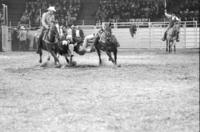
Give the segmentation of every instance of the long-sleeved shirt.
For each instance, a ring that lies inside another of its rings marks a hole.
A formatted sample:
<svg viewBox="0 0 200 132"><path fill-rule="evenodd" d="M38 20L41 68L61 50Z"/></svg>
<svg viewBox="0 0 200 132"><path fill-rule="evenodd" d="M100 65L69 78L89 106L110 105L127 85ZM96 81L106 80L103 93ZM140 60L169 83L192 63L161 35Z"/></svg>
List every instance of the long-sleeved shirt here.
<svg viewBox="0 0 200 132"><path fill-rule="evenodd" d="M165 13L165 16L169 19L173 20L174 21L180 21L180 19L176 16L172 16L171 14Z"/></svg>
<svg viewBox="0 0 200 132"><path fill-rule="evenodd" d="M172 27L176 22L180 22L180 19L176 16L174 16L165 12L165 16L168 18L170 23L169 22L169 27Z"/></svg>
<svg viewBox="0 0 200 132"><path fill-rule="evenodd" d="M41 23L42 21L42 26L46 28L47 28L52 24L55 22L55 16L50 14L47 12L42 15Z"/></svg>
<svg viewBox="0 0 200 132"><path fill-rule="evenodd" d="M25 30L20 30L19 33L18 37L20 41L26 41L27 39L27 31Z"/></svg>

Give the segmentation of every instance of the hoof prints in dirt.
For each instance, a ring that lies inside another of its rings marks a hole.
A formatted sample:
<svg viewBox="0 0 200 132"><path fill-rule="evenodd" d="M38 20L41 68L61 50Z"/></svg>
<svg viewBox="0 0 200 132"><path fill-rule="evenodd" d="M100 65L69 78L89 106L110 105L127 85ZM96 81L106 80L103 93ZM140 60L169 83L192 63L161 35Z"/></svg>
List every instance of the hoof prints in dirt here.
<svg viewBox="0 0 200 132"><path fill-rule="evenodd" d="M69 68L84 68L82 69L87 68L98 68L100 66L94 65L79 65L73 66L67 65L64 67Z"/></svg>
<svg viewBox="0 0 200 132"><path fill-rule="evenodd" d="M38 68L34 67L30 67L28 68L9 68L3 69L7 72L12 73L27 73L31 71L33 71L40 70Z"/></svg>

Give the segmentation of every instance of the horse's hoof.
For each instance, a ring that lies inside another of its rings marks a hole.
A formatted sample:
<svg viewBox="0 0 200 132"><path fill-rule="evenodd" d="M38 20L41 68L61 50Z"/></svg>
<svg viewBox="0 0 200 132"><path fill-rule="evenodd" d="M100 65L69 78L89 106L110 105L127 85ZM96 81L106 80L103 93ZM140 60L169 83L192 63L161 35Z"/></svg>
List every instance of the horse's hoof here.
<svg viewBox="0 0 200 132"><path fill-rule="evenodd" d="M79 55L83 55L87 52L83 51L79 51L78 53Z"/></svg>
<svg viewBox="0 0 200 132"><path fill-rule="evenodd" d="M72 61L70 64L70 66L76 66L77 65L76 61Z"/></svg>
<svg viewBox="0 0 200 132"><path fill-rule="evenodd" d="M39 52L37 49L36 54L40 54L40 50Z"/></svg>
<svg viewBox="0 0 200 132"><path fill-rule="evenodd" d="M47 65L47 62L43 64L42 63L41 67L47 67L48 63Z"/></svg>
<svg viewBox="0 0 200 132"><path fill-rule="evenodd" d="M54 67L59 68L63 67L61 66L63 65L57 65Z"/></svg>
<svg viewBox="0 0 200 132"><path fill-rule="evenodd" d="M42 63L42 60L39 60L39 63Z"/></svg>
<svg viewBox="0 0 200 132"><path fill-rule="evenodd" d="M118 66L117 64L117 67L121 67L120 63Z"/></svg>

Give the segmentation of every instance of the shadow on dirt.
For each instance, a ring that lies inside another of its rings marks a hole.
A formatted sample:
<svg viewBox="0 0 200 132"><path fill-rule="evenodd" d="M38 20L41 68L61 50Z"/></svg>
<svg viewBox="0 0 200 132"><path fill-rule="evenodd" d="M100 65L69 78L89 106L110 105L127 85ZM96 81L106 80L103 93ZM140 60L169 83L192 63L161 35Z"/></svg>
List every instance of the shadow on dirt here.
<svg viewBox="0 0 200 132"><path fill-rule="evenodd" d="M31 71L35 71L39 70L44 69L44 68L38 65L37 65L30 67L16 68L9 68L3 69L7 72L12 73L26 73Z"/></svg>
<svg viewBox="0 0 200 132"><path fill-rule="evenodd" d="M30 67L14 68L7 68L3 70L9 73L27 73L33 71L44 71L45 69L92 69L96 68L94 69L101 67L97 65L77 65L75 66L63 65L59 68L58 68L54 65L52 64L44 64L40 65L37 65Z"/></svg>
<svg viewBox="0 0 200 132"><path fill-rule="evenodd" d="M101 66L95 65L78 65L74 66L66 65L65 68L78 68L83 69L87 68L85 69L90 68L99 68Z"/></svg>

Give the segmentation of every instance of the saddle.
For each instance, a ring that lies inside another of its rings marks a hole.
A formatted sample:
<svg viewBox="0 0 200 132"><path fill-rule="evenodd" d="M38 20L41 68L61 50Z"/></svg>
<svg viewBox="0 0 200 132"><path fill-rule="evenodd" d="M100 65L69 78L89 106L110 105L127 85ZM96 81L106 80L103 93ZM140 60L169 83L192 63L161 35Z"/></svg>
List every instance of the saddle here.
<svg viewBox="0 0 200 132"><path fill-rule="evenodd" d="M54 40L54 42L50 42L49 38L50 39L49 37L48 39L48 35L51 30L52 29L48 29L44 31L42 39L43 41L49 44L53 44L58 41Z"/></svg>
<svg viewBox="0 0 200 132"><path fill-rule="evenodd" d="M109 41L112 41L112 35L110 33L102 32L103 33L99 34L100 40L99 38L99 42L106 43Z"/></svg>
<svg viewBox="0 0 200 132"><path fill-rule="evenodd" d="M42 40L46 42L47 40L48 42L47 38L48 32L49 34L49 29L46 30L42 32L44 32L43 35Z"/></svg>

